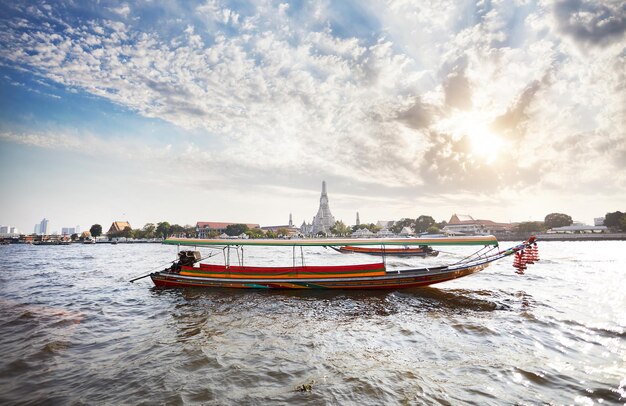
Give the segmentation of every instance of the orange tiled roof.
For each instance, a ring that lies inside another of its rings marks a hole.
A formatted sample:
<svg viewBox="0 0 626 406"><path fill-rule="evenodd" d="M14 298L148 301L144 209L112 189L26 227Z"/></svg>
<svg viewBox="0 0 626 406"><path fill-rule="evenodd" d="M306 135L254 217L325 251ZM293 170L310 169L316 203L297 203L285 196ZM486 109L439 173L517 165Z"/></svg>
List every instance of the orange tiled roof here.
<svg viewBox="0 0 626 406"><path fill-rule="evenodd" d="M131 225L126 221L117 221L113 222L109 230L109 232L122 231L127 227L129 227L132 229Z"/></svg>

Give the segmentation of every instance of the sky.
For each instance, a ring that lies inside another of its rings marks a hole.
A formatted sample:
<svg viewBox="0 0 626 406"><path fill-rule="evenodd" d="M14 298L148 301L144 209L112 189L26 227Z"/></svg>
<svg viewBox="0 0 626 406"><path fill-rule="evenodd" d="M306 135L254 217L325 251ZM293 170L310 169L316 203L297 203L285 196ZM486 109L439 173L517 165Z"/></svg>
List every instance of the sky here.
<svg viewBox="0 0 626 406"><path fill-rule="evenodd" d="M440 222L457 213L501 222L539 220L556 211L588 224L608 212L626 209L626 3L619 1L339 1L202 0L60 1L0 1L0 211L0 223L28 232L45 216L53 229L98 223L107 229L112 221L128 220L135 229L149 222L167 221L183 225L205 220L285 225L291 212L295 223L310 222L318 209L322 180L326 181L332 214L339 220L354 225L357 210L362 223L430 215Z"/></svg>

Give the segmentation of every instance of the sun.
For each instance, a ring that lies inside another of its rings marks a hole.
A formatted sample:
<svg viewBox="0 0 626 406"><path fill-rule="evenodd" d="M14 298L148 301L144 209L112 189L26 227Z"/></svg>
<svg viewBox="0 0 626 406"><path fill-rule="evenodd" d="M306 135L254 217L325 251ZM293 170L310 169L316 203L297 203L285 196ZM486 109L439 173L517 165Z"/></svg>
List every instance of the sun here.
<svg viewBox="0 0 626 406"><path fill-rule="evenodd" d="M451 134L456 142L463 141L463 145L467 148L466 152L473 160L486 165L491 165L496 163L505 151L506 145L506 140L496 132L493 132L490 127L493 117L487 112L482 112L471 111L467 112L458 112L442 120L438 124L438 130L445 134Z"/></svg>
<svg viewBox="0 0 626 406"><path fill-rule="evenodd" d="M469 138L473 154L483 159L485 163L490 164L494 163L497 159L501 152L503 147L503 142L501 138L493 133L485 126L478 124L469 126L467 130L467 135Z"/></svg>

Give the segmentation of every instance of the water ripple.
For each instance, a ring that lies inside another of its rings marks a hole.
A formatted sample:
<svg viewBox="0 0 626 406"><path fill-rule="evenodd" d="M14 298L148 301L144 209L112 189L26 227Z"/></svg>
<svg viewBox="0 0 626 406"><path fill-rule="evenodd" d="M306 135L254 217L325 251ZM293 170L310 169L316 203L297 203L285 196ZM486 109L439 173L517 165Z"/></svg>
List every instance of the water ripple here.
<svg viewBox="0 0 626 406"><path fill-rule="evenodd" d="M581 245L546 242L543 259L523 276L515 275L510 263L497 263L478 275L433 287L391 292L257 291L188 289L162 290L153 288L148 279L129 284L130 277L171 261L174 254L169 247L154 245L111 245L51 247L0 246L0 404L189 404L228 405L251 404L479 404L484 405L523 404L626 403L626 320L622 314L626 304L622 286L624 261L617 253L621 245L610 242L596 243L581 256ZM308 251L311 262L351 258L334 253ZM250 260L277 261L278 252L252 253Z"/></svg>

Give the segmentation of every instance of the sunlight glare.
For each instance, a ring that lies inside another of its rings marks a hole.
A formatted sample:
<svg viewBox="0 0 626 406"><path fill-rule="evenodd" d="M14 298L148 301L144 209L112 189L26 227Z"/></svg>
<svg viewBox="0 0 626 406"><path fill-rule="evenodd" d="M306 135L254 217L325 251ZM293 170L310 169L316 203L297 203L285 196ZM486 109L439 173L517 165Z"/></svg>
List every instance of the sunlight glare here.
<svg viewBox="0 0 626 406"><path fill-rule="evenodd" d="M472 152L476 155L484 159L485 163L492 164L497 158L503 147L503 142L501 138L490 131L487 127L480 125L476 125L469 128L467 132L472 148Z"/></svg>

